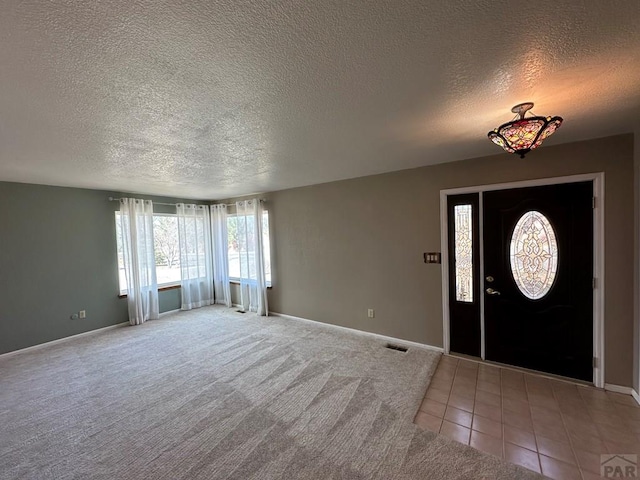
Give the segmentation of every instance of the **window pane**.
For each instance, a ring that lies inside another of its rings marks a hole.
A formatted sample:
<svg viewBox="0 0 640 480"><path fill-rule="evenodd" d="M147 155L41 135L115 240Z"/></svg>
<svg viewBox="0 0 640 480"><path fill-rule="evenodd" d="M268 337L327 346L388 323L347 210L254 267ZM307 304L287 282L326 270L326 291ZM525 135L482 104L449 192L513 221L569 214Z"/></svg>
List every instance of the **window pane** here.
<svg viewBox="0 0 640 480"><path fill-rule="evenodd" d="M117 246L117 260L119 280L119 289L121 294L127 293L127 288L126 277L124 267L124 258L123 249L122 234L120 220L120 212L116 211L115 214L116 238Z"/></svg>
<svg viewBox="0 0 640 480"><path fill-rule="evenodd" d="M237 220L237 216L227 216L228 240L228 249L229 271L229 276L232 278L240 278L240 268L238 248L239 248L238 241Z"/></svg>
<svg viewBox="0 0 640 480"><path fill-rule="evenodd" d="M548 293L553 285L556 275L558 264L558 251L555 231L545 215L537 211L529 211L522 215L516 224L510 243L510 263L513 277L519 290L529 299L540 299Z"/></svg>
<svg viewBox="0 0 640 480"><path fill-rule="evenodd" d="M255 261L255 257L253 249L249 247L254 245L253 239L255 235L254 223L246 216L237 216L238 246L238 252L242 259L240 262L240 278L247 279L256 279Z"/></svg>
<svg viewBox="0 0 640 480"><path fill-rule="evenodd" d="M172 284L179 283L181 279L180 266L180 255L178 238L177 217L174 215L154 215L153 224L154 232L154 245L156 265L156 272L158 285Z"/></svg>
<svg viewBox="0 0 640 480"><path fill-rule="evenodd" d="M154 233L154 250L156 265L156 272L158 285L179 284L181 280L180 258L177 223L177 215L156 214L153 221ZM115 212L117 251L117 257L120 294L127 294L127 284L124 264L123 243L120 219L120 212ZM201 241L202 246L195 255L204 256L204 241ZM203 222L200 218L198 234L203 236Z"/></svg>
<svg viewBox="0 0 640 480"><path fill-rule="evenodd" d="M271 269L270 248L269 225L269 221L268 212L264 210L263 215L263 244L264 252L265 270L266 282L271 284Z"/></svg>
<svg viewBox="0 0 640 480"><path fill-rule="evenodd" d="M206 277L206 261L205 257L206 253L205 232L205 223L203 218L198 217L186 218L182 220L179 235L184 235L185 250L179 258L179 263L183 272L188 273L188 278L193 279Z"/></svg>
<svg viewBox="0 0 640 480"><path fill-rule="evenodd" d="M455 227L455 236L454 240L455 246L455 253L456 301L473 303L473 256L472 205L467 205L457 205L454 207Z"/></svg>
<svg viewBox="0 0 640 480"><path fill-rule="evenodd" d="M234 279L247 278L255 278L256 274L255 256L253 251L248 251L246 239L249 237L249 245L253 244L253 237L255 234L255 227L254 222L249 221L249 217L243 216L230 215L227 217L228 239L229 276ZM269 235L269 223L268 212L264 210L262 221L263 233L262 231L265 266L265 272L266 282L270 284L271 278L270 240ZM244 255L248 260L247 262L240 262L240 255Z"/></svg>

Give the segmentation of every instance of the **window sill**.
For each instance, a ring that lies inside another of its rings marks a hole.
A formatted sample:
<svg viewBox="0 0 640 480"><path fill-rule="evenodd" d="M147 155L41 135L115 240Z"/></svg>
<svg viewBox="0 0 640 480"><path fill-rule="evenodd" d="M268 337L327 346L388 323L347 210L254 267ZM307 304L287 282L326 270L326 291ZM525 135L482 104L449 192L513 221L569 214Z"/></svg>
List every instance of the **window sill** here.
<svg viewBox="0 0 640 480"><path fill-rule="evenodd" d="M230 280L230 284L235 285L240 285L240 281L238 280ZM268 285L267 288L269 290L270 290L274 287L272 285Z"/></svg>
<svg viewBox="0 0 640 480"><path fill-rule="evenodd" d="M181 288L181 284L173 284L171 285L159 286L158 289L159 293L160 291L164 291L171 290ZM120 294L119 293L118 298L127 298L128 295L126 293L124 294Z"/></svg>

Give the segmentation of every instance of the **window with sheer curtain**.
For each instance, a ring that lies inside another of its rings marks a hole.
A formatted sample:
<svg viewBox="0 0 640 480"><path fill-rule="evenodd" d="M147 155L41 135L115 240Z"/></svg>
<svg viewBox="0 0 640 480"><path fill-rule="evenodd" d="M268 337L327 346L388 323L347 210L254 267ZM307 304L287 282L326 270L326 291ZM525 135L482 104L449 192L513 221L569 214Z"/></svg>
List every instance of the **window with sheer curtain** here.
<svg viewBox="0 0 640 480"><path fill-rule="evenodd" d="M176 207L177 213L178 235L180 255L182 310L188 310L212 304L214 302L212 262L211 253L211 228L209 207L205 205L186 204L178 203Z"/></svg>
<svg viewBox="0 0 640 480"><path fill-rule="evenodd" d="M226 205L204 206L200 205L176 204L177 214L152 213L153 237L153 252L158 288L182 286L183 308L194 308L216 302L231 306L229 281L240 284L242 300L248 310L266 312L266 288L272 285L269 226L269 215L260 200L247 200L236 203L236 213L228 214ZM128 289L124 258L121 212L115 212L120 295L128 295Z"/></svg>
<svg viewBox="0 0 640 480"><path fill-rule="evenodd" d="M153 222L153 203L149 200L130 198L121 198L120 203L119 227L122 249L122 257L127 285L127 302L129 314L129 321L131 325L139 325L150 319L157 319L159 314L158 291L154 253Z"/></svg>
<svg viewBox="0 0 640 480"><path fill-rule="evenodd" d="M246 216L240 216L233 214L227 215L228 249L229 276L232 281L239 282L241 278L240 257L240 246L238 234L238 222L242 225L246 222ZM271 287L271 268L270 247L269 224L269 216L268 211L264 210L262 214L262 234L264 253L265 275L267 285ZM251 256L251 261L255 262L255 257Z"/></svg>
<svg viewBox="0 0 640 480"><path fill-rule="evenodd" d="M163 214L153 213L154 252L158 287L160 288L180 285L181 279L180 250L179 248L177 215L173 214ZM115 215L118 271L119 275L119 289L121 295L127 295L127 281L125 273L123 245L121 226L120 212L116 210Z"/></svg>
<svg viewBox="0 0 640 480"><path fill-rule="evenodd" d="M267 282L266 269L268 255L268 224L265 232L263 202L259 199L250 199L236 202L235 228L237 239L237 244L231 246L237 250L239 268L233 272L239 274L240 292L240 301L243 311L251 311L261 316L268 316ZM267 245L265 245L265 236L267 240Z"/></svg>

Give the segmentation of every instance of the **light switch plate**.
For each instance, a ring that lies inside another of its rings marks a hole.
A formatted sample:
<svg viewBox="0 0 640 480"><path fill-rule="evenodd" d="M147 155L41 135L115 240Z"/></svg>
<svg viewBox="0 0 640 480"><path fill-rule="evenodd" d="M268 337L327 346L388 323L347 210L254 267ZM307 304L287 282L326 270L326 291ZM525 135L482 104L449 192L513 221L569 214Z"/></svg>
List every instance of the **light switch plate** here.
<svg viewBox="0 0 640 480"><path fill-rule="evenodd" d="M424 254L424 263L433 264L441 264L441 253L439 252L427 252L425 253Z"/></svg>

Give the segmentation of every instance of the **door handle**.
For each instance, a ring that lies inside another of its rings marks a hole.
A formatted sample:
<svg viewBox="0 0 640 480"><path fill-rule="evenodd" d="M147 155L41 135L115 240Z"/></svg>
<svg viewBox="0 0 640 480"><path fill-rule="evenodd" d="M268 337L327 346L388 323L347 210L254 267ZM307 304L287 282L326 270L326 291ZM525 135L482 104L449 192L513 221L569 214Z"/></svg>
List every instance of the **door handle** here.
<svg viewBox="0 0 640 480"><path fill-rule="evenodd" d="M492 288L487 288L486 291L487 294L492 295L499 295L502 294L498 291Z"/></svg>

